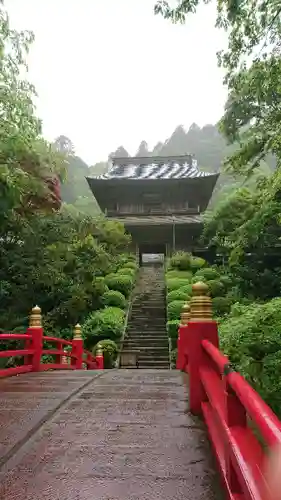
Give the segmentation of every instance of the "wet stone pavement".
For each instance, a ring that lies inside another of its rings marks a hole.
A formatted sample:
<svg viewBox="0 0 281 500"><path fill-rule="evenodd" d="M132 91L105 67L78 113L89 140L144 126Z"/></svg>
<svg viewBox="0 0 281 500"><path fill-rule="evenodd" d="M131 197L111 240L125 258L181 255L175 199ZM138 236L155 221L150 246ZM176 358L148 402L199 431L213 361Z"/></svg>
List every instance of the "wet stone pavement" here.
<svg viewBox="0 0 281 500"><path fill-rule="evenodd" d="M23 375L0 381L0 500L7 500L213 500L218 497L216 479L206 434L199 421L184 413L185 406L181 375L177 371L161 370L110 370L99 372L53 372Z"/></svg>

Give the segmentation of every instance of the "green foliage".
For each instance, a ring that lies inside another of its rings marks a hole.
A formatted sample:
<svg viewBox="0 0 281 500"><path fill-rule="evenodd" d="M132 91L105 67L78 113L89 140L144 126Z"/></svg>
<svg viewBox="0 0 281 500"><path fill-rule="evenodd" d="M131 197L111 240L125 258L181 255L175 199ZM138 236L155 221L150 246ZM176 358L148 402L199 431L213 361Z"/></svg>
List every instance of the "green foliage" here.
<svg viewBox="0 0 281 500"><path fill-rule="evenodd" d="M131 260L125 261L123 265L124 270L126 268L131 269L135 271L136 271L138 267L135 261L135 258L133 257L131 257Z"/></svg>
<svg viewBox="0 0 281 500"><path fill-rule="evenodd" d="M123 267L117 271L118 274L126 276L125 275L131 276L130 277L134 278L136 273L135 269L131 268Z"/></svg>
<svg viewBox="0 0 281 500"><path fill-rule="evenodd" d="M177 344L178 335L178 331L180 323L180 320L178 319L173 319L175 320L171 320L167 321L166 327L167 329L168 335L171 341L172 347L173 348L175 348Z"/></svg>
<svg viewBox="0 0 281 500"><path fill-rule="evenodd" d="M233 306L231 314L226 320L222 322L220 329L221 346L225 353L229 355L232 362L235 366L247 379L251 384L272 407L280 416L281 392L281 377L280 372L281 348L280 330L281 316L281 299L277 298L263 304L252 304L248 306L238 305Z"/></svg>
<svg viewBox="0 0 281 500"><path fill-rule="evenodd" d="M280 116L279 112L281 64L279 54L279 48L281 31L280 24L280 10L279 3L272 0L265 2L252 0L245 2L231 2L217 0L217 19L216 26L228 32L228 49L218 52L218 62L226 71L225 82L228 86L229 95L220 127L229 142L240 144L235 152L225 162L228 169L235 173L240 172L247 173L260 166L260 161L270 153L276 156L278 164L280 157ZM179 0L176 6L170 6L167 0L158 0L154 10L174 22L184 22L187 15L195 12L197 8L202 2L198 0Z"/></svg>
<svg viewBox="0 0 281 500"><path fill-rule="evenodd" d="M169 270L166 274L166 280L174 279L175 278L180 279L184 279L188 282L190 282L192 277L192 273L189 271L181 271L177 269L172 269L174 270Z"/></svg>
<svg viewBox="0 0 281 500"><path fill-rule="evenodd" d="M229 313L231 308L232 302L231 298L227 297L221 297L217 296L219 297L214 297L212 300L212 307L213 313L215 317L219 317L224 316L224 315Z"/></svg>
<svg viewBox="0 0 281 500"><path fill-rule="evenodd" d="M105 292L102 297L102 301L105 306L110 306L117 307L121 309L125 309L126 307L126 299L124 295L120 292L115 290L110 290L106 292Z"/></svg>
<svg viewBox="0 0 281 500"><path fill-rule="evenodd" d="M87 348L91 348L98 342L107 339L118 341L122 335L124 326L125 313L122 309L115 307L108 307L102 310L98 310L88 315L85 321L82 325L82 332L84 341Z"/></svg>
<svg viewBox="0 0 281 500"><path fill-rule="evenodd" d="M212 268L203 268L205 269L201 269L196 273L194 278L198 280L196 281L200 281L200 279L203 279L207 281L219 279L220 275L218 271L216 269Z"/></svg>
<svg viewBox="0 0 281 500"><path fill-rule="evenodd" d="M118 346L113 340L107 339L99 341L92 350L93 354L95 355L98 348L101 348L103 353L104 363L104 367L105 369L112 368L115 366L115 362L117 358L118 350Z"/></svg>
<svg viewBox="0 0 281 500"><path fill-rule="evenodd" d="M180 315L182 311L185 300L176 300L167 304L167 312L168 320L178 320L180 319Z"/></svg>
<svg viewBox="0 0 281 500"><path fill-rule="evenodd" d="M196 273L199 270L207 265L207 263L205 259L198 257L194 257L193 255L190 262L190 268L191 266L192 273Z"/></svg>
<svg viewBox="0 0 281 500"><path fill-rule="evenodd" d="M132 276L128 275L124 275L117 273L116 274L112 273L105 277L105 281L109 289L118 291L122 293L127 299L132 289L134 283L134 279Z"/></svg>
<svg viewBox="0 0 281 500"><path fill-rule="evenodd" d="M188 296L191 297L192 295L192 284L187 284L183 286L180 289L180 291L184 293Z"/></svg>
<svg viewBox="0 0 281 500"><path fill-rule="evenodd" d="M206 283L208 286L211 297L220 297L224 295L225 289L224 285L222 284L220 280L210 280Z"/></svg>
<svg viewBox="0 0 281 500"><path fill-rule="evenodd" d="M190 254L186 252L179 251L179 252L174 253L170 259L168 264L168 268L170 268L185 271L190 270L191 258L191 254Z"/></svg>
<svg viewBox="0 0 281 500"><path fill-rule="evenodd" d="M220 281L224 286L227 290L231 288L233 284L233 279L230 275L222 274L219 279Z"/></svg>
<svg viewBox="0 0 281 500"><path fill-rule="evenodd" d="M180 288L185 287L183 286L187 285L187 281L186 279L182 279L174 278L166 281L167 290L170 292L170 291L177 290Z"/></svg>
<svg viewBox="0 0 281 500"><path fill-rule="evenodd" d="M183 287L172 291L167 294L167 303L169 304L170 302L177 301L186 301L190 298L190 294L187 294L186 291L186 287Z"/></svg>

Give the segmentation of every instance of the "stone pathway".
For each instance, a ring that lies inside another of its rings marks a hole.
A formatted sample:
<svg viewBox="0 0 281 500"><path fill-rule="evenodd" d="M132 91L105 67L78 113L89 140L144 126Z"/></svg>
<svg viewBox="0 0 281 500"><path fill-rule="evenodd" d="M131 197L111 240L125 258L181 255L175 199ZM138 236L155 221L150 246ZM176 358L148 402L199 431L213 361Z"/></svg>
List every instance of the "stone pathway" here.
<svg viewBox="0 0 281 500"><path fill-rule="evenodd" d="M101 372L53 372L23 375L0 381L0 449L2 458L0 472L0 500L214 500L217 496L216 475L211 461L207 437L201 423L192 417L184 414L185 403L180 372L166 370L110 370Z"/></svg>

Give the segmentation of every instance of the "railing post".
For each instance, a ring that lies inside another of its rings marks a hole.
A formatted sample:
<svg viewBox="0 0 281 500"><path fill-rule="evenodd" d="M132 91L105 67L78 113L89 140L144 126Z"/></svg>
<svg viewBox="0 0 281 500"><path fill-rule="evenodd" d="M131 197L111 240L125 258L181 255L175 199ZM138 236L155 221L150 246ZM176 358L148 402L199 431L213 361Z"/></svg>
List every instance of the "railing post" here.
<svg viewBox="0 0 281 500"><path fill-rule="evenodd" d="M188 338L188 322L190 318L190 307L187 302L183 307L181 315L181 323L179 326L178 333L177 348L177 352L176 369L183 371L186 369L187 360L188 352L187 346Z"/></svg>
<svg viewBox="0 0 281 500"><path fill-rule="evenodd" d="M104 368L104 358L102 348L98 343L97 347L96 354L95 356L98 367L98 369L103 370Z"/></svg>
<svg viewBox="0 0 281 500"><path fill-rule="evenodd" d="M71 358L71 362L72 366L76 369L82 369L83 367L83 342L81 328L80 324L76 324L75 328L74 329L74 337L72 343L72 353L73 357Z"/></svg>
<svg viewBox="0 0 281 500"><path fill-rule="evenodd" d="M188 352L189 392L189 407L191 412L198 415L202 413L201 404L205 399L205 395L201 379L200 372L203 362L202 340L206 339L213 343L218 348L218 336L217 323L212 320L212 312L211 299L208 294L208 286L202 282L198 282L192 286L193 293L190 305L191 309L190 319L188 327Z"/></svg>
<svg viewBox="0 0 281 500"><path fill-rule="evenodd" d="M34 351L32 358L32 371L39 372L41 368L41 360L43 348L43 332L41 311L40 307L36 306L32 308L30 316L29 327L27 333L32 335L32 341L31 346Z"/></svg>

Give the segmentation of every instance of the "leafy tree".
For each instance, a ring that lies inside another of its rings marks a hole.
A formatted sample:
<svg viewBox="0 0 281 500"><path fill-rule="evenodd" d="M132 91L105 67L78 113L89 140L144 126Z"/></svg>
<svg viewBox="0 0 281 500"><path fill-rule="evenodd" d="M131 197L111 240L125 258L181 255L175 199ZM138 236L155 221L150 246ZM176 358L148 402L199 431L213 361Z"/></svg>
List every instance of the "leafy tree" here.
<svg viewBox="0 0 281 500"><path fill-rule="evenodd" d="M268 154L275 156L279 166L280 156L280 83L281 69L279 57L281 27L280 18L280 4L271 0L250 0L246 2L229 2L225 0L217 2L217 26L229 32L227 51L221 51L218 55L218 62L226 71L225 82L228 86L229 94L224 115L219 126L230 143L239 142L240 148L225 162L229 171L251 173ZM175 22L183 22L188 14L195 12L201 0L179 0L176 7L172 7L167 0L158 0L154 11Z"/></svg>
<svg viewBox="0 0 281 500"><path fill-rule="evenodd" d="M14 216L15 211L25 216L43 207L52 206L53 192L49 181L58 173L62 173L63 163L58 161L58 157L52 152L48 144L40 137L41 129L41 121L35 116L33 100L36 94L34 88L25 78L27 68L25 59L34 35L30 32L18 32L10 28L9 17L1 1L0 6L0 76L1 98L0 143L0 195L1 200L0 207L2 225L8 217ZM36 196L31 196L31 193L36 193Z"/></svg>
<svg viewBox="0 0 281 500"><path fill-rule="evenodd" d="M71 140L67 137L63 135L61 135L55 140L54 145L55 149L60 152L70 155L74 154L74 146Z"/></svg>

